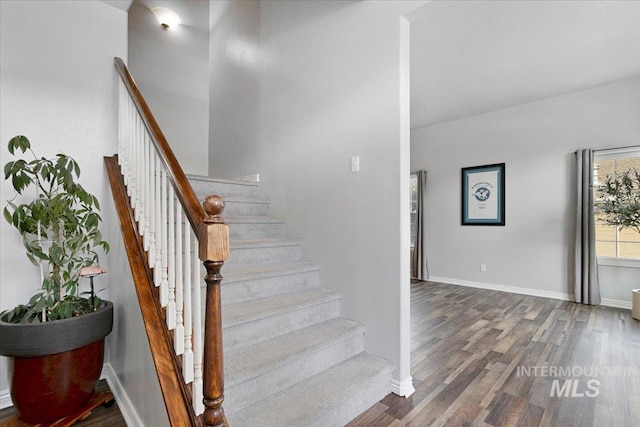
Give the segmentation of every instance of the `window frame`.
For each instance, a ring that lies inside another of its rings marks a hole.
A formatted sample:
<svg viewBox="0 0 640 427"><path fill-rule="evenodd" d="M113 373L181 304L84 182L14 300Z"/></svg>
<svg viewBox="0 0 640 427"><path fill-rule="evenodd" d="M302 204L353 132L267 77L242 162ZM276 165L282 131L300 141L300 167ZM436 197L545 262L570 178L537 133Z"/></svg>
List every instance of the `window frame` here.
<svg viewBox="0 0 640 427"><path fill-rule="evenodd" d="M417 173L411 173L410 176L410 223L410 248L413 253L415 246L415 239L414 226L416 221L414 220L414 214L416 214L416 220L417 220L417 194L414 194L414 187L413 183L416 182L416 193L417 191ZM414 195L416 195L416 200L414 200ZM415 204L416 208L414 209ZM416 231L417 233L417 226Z"/></svg>
<svg viewBox="0 0 640 427"><path fill-rule="evenodd" d="M600 150L594 150L594 165L593 169L594 181L594 193L595 193L597 184L596 167L595 169L596 160L613 160L628 157L640 157L640 146L633 146L629 147ZM598 264L600 265L631 268L640 268L640 258L631 258L604 256L598 256L596 253ZM619 236L620 230L616 227L616 246L619 242ZM595 201L595 194L594 195L594 203Z"/></svg>

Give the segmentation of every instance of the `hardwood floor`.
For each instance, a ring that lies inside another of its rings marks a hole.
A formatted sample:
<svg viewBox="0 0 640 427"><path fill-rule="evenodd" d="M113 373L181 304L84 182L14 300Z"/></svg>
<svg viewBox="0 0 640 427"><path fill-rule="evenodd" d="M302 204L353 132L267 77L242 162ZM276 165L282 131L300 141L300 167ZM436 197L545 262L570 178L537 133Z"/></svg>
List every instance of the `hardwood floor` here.
<svg viewBox="0 0 640 427"><path fill-rule="evenodd" d="M412 374L416 391L411 397L405 399L391 394L350 423L348 427L365 426L585 426L640 427L640 322L632 319L630 310L585 306L569 302L430 282L411 284L412 350Z"/></svg>
<svg viewBox="0 0 640 427"><path fill-rule="evenodd" d="M411 397L405 399L391 394L350 423L348 427L449 426L515 426L640 427L640 321L633 320L629 310L585 306L564 301L462 287L432 282L411 284L412 350L412 374L416 391ZM75 425L98 427L126 425L116 405L110 408L97 408L90 417ZM13 413L13 408L0 411L0 427Z"/></svg>

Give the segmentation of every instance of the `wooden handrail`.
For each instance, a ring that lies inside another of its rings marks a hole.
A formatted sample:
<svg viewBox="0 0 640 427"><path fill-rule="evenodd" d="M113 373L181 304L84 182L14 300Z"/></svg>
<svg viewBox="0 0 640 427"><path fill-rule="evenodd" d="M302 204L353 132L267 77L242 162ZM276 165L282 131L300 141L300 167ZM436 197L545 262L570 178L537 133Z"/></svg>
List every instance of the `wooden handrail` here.
<svg viewBox="0 0 640 427"><path fill-rule="evenodd" d="M195 415L189 393L180 374L181 370L178 359L173 351L171 338L165 324L157 297L152 291L154 287L151 272L146 261L146 257L140 237L137 231L133 212L128 201L126 189L115 157L105 157L104 159L117 213L119 219L125 247L128 257L133 279L140 305L150 347L170 423L173 426L199 426L201 422Z"/></svg>
<svg viewBox="0 0 640 427"><path fill-rule="evenodd" d="M168 177L172 184L194 232L197 232L198 227L203 221L205 217L205 212L176 158L159 126L149 108L129 71L121 58L115 56L114 60L115 66L122 80L148 131L152 141L167 171Z"/></svg>
<svg viewBox="0 0 640 427"><path fill-rule="evenodd" d="M224 386L220 289L221 276L220 270L229 253L229 230L220 217L225 202L219 196L209 196L201 205L143 97L123 61L116 57L114 61L122 82L145 127L172 188L198 240L199 256L207 271L205 281L207 285L205 314L203 371L202 376L204 412L201 417L195 415L189 391L181 372L183 360L177 356L172 347L174 337L166 326L170 316L165 316L154 279L160 278L166 283L166 269L161 251L156 251L156 258L148 258L145 252L148 234L151 234L149 246L151 252L155 246L153 227L147 231L148 221L138 223L141 233L136 226L138 207L132 210L129 203L124 179L118 168L118 161L114 158L105 161L121 221L125 242L149 340L171 425L217 427L228 426L222 406ZM147 191L147 204L157 197L160 184L156 181L156 194L151 190ZM190 335L177 335L188 342ZM153 214L156 224L166 223L164 219L160 222ZM137 206L139 201L132 197L131 202ZM167 311L175 314L175 301L170 301L169 305L174 304L174 311ZM135 181L128 170L125 175ZM153 273L148 265L154 265ZM149 175L145 176L147 186ZM138 290L138 283L144 289ZM136 155L140 154L139 147Z"/></svg>

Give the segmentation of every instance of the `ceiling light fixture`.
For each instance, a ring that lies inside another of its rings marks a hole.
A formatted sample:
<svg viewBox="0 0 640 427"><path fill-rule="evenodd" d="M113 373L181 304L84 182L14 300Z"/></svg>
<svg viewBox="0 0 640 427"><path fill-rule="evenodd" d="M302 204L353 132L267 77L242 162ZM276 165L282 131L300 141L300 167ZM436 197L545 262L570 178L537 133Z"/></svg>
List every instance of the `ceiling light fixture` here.
<svg viewBox="0 0 640 427"><path fill-rule="evenodd" d="M151 10L154 15L162 27L162 28L166 30L175 27L181 23L181 19L177 14L170 10L165 8L159 7L155 7L151 9Z"/></svg>

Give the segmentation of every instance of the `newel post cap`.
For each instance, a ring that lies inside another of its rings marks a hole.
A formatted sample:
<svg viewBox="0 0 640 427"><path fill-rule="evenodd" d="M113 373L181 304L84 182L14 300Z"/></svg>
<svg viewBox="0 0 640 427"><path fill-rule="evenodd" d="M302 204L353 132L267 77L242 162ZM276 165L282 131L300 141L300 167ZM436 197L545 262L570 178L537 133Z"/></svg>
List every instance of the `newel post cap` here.
<svg viewBox="0 0 640 427"><path fill-rule="evenodd" d="M199 257L201 261L223 261L229 258L229 230L227 225L223 221L221 214L225 207L225 203L222 197L216 195L212 195L205 198L203 205L206 215L205 219L198 227L199 253Z"/></svg>

